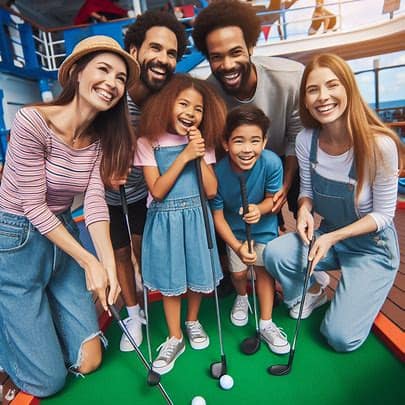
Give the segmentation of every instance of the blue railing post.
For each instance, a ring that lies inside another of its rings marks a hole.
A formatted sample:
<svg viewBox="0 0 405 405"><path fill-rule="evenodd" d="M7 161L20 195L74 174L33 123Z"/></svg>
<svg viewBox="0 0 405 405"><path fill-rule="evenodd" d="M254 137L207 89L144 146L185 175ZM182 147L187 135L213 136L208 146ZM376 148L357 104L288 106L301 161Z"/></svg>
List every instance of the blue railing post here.
<svg viewBox="0 0 405 405"><path fill-rule="evenodd" d="M3 103L4 92L0 88L0 169L3 165L5 160L7 145L7 141L8 131L5 126L4 116Z"/></svg>

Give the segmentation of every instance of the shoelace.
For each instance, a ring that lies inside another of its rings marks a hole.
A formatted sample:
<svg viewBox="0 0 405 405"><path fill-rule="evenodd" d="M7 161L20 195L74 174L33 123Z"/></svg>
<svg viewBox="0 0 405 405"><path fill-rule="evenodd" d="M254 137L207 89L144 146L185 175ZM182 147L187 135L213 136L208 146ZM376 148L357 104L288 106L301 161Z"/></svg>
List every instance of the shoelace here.
<svg viewBox="0 0 405 405"><path fill-rule="evenodd" d="M203 329L200 323L199 322L195 322L195 323L187 325L187 330L191 336L191 338L192 340L196 338L205 337L205 333L203 333Z"/></svg>
<svg viewBox="0 0 405 405"><path fill-rule="evenodd" d="M175 350L175 348L177 344L173 339L174 338L167 338L167 340L160 345L156 350L157 351L161 350L160 351L158 358L163 358L169 360L171 359Z"/></svg>
<svg viewBox="0 0 405 405"><path fill-rule="evenodd" d="M146 325L146 318L139 313L138 314L135 318L130 317L126 319L126 324L128 324L131 320L136 323L140 323L141 324Z"/></svg>
<svg viewBox="0 0 405 405"><path fill-rule="evenodd" d="M267 330L269 330L270 332L274 332L280 336L285 339L287 339L287 336L282 327L277 327L274 323L271 324L262 330L265 332Z"/></svg>
<svg viewBox="0 0 405 405"><path fill-rule="evenodd" d="M234 303L234 308L233 312L236 312L240 310L245 311L247 306L249 312L252 313L253 313L249 300L238 296L235 305Z"/></svg>

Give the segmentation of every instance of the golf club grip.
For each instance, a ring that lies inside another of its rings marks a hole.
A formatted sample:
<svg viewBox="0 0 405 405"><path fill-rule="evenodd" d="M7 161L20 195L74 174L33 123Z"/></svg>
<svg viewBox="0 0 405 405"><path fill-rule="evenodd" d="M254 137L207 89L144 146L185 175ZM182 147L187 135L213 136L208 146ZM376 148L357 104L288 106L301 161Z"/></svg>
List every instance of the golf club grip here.
<svg viewBox="0 0 405 405"><path fill-rule="evenodd" d="M124 213L124 215L128 215L128 208L126 194L125 187L124 185L120 185L119 189L120 191L120 195L122 208Z"/></svg>
<svg viewBox="0 0 405 405"><path fill-rule="evenodd" d="M203 186L202 176L201 163L201 158L199 158L194 160L195 164L196 171L198 183L199 195L203 214L207 240L208 246L209 249L213 249L213 245L211 231L209 224L207 204L206 205L205 192Z"/></svg>
<svg viewBox="0 0 405 405"><path fill-rule="evenodd" d="M240 184L240 189L242 202L243 214L249 213L246 184L246 183L245 179L242 174L239 178ZM245 224L247 241L248 243L248 247L249 253L252 253L251 238L251 229L250 224L246 223Z"/></svg>
<svg viewBox="0 0 405 405"><path fill-rule="evenodd" d="M114 318L119 321L120 320L120 316L118 311L115 305L113 303L112 305L108 305L110 311Z"/></svg>

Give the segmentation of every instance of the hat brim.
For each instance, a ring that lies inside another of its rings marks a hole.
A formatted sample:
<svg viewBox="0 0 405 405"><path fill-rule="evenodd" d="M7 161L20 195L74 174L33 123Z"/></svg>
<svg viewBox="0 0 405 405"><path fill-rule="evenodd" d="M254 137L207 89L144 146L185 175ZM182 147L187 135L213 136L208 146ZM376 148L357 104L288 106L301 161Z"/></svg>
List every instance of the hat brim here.
<svg viewBox="0 0 405 405"><path fill-rule="evenodd" d="M124 50L110 47L112 46L107 44L108 45L99 44L91 47L91 49L86 49L73 53L65 59L59 69L58 74L58 80L61 86L65 87L69 77L70 71L74 64L84 56L90 53L97 52L105 52L114 53L120 56L125 62L128 70L127 73L128 77L127 82L127 88L129 88L133 85L135 81L139 79L140 71L139 65L135 59L128 53Z"/></svg>

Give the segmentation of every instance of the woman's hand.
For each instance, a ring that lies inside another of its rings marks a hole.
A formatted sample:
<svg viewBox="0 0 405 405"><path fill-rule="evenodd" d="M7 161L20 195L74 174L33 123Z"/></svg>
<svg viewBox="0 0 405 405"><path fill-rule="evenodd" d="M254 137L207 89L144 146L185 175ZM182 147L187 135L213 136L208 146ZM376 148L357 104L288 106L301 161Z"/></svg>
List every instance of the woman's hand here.
<svg viewBox="0 0 405 405"><path fill-rule="evenodd" d="M106 271L107 273L109 286L108 301L107 301L110 306L116 302L121 291L117 277L116 271L115 267L106 267Z"/></svg>
<svg viewBox="0 0 405 405"><path fill-rule="evenodd" d="M108 310L106 294L107 289L108 285L108 276L106 271L103 265L93 256L92 258L84 263L83 267L85 272L86 280L86 285L88 290L96 293L104 309Z"/></svg>
<svg viewBox="0 0 405 405"><path fill-rule="evenodd" d="M201 134L201 132L194 126L189 129L188 134L189 142L187 146L182 153L186 156L188 162L189 161L205 156L205 143L204 139Z"/></svg>
<svg viewBox="0 0 405 405"><path fill-rule="evenodd" d="M259 207L255 204L249 204L248 207L248 211L244 216L243 214L243 219L246 223L251 224L253 224L258 223L261 217L261 213ZM243 213L243 209L241 206L240 211L241 215Z"/></svg>
<svg viewBox="0 0 405 405"><path fill-rule="evenodd" d="M313 216L306 206L302 205L298 211L297 218L297 231L303 241L308 246L313 237L314 233L314 220Z"/></svg>
<svg viewBox="0 0 405 405"><path fill-rule="evenodd" d="M310 250L308 258L312 263L312 271L314 270L319 261L325 257L329 250L337 241L333 234L334 233L325 233L317 238L313 244L311 251Z"/></svg>
<svg viewBox="0 0 405 405"><path fill-rule="evenodd" d="M111 267L112 268L104 267L94 256L93 259L84 265L84 269L86 277L86 281L87 289L97 294L104 309L104 310L108 311L108 304L110 305L116 302L121 290L117 278L115 268ZM107 295L107 290L108 292L108 298Z"/></svg>
<svg viewBox="0 0 405 405"><path fill-rule="evenodd" d="M237 253L242 262L247 265L253 265L256 261L257 258L256 253L253 249L253 241L251 241L252 249L252 253L249 253L249 249L247 241L244 241L239 248L236 253Z"/></svg>

